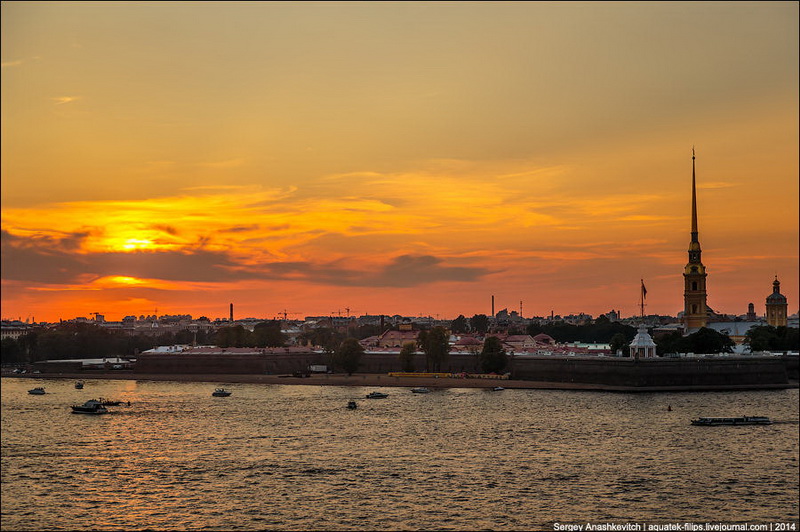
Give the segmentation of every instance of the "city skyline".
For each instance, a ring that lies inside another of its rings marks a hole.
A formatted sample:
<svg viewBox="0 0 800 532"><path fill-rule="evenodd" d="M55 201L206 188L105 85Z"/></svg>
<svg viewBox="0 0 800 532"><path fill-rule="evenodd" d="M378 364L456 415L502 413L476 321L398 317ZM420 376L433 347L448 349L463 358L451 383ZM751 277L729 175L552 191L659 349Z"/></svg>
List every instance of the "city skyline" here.
<svg viewBox="0 0 800 532"><path fill-rule="evenodd" d="M490 303L524 315L638 313L640 279L647 285L646 314L676 315L683 310L683 271L690 234L692 147L696 149L698 223L708 281L708 305L717 312L741 316L751 302L761 316L776 274L792 314L798 310L798 4L787 2L686 3L420 3L191 3L45 3L2 3L2 314L51 322L97 312L112 320L152 313L225 316L232 301L239 316L366 314L443 316L490 314Z"/></svg>

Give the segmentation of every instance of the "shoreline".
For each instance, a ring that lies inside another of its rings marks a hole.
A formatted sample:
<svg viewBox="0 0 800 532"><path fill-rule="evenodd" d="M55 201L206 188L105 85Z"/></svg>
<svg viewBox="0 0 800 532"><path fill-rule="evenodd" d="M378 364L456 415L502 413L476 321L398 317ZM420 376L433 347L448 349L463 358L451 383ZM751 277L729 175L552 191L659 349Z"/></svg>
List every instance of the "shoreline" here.
<svg viewBox="0 0 800 532"><path fill-rule="evenodd" d="M632 393L734 391L800 389L799 382L793 381L783 384L734 385L670 386L631 387L586 383L531 381L515 379L481 379L459 378L397 377L384 374L313 374L308 377L294 377L290 375L184 374L144 374L118 370L109 372L71 373L10 374L3 373L1 377L53 380L51 379L84 380L124 380L189 382L219 384L313 385L322 386L402 387L426 387L431 389L454 388L478 388L491 389L497 386L501 386L506 389L541 389Z"/></svg>

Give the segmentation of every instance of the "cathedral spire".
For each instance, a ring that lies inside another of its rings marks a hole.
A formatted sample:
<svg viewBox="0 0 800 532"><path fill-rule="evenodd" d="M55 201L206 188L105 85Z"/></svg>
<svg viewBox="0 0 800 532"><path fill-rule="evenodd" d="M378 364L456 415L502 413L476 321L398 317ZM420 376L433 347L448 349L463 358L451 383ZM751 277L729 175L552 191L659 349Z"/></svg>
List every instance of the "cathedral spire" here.
<svg viewBox="0 0 800 532"><path fill-rule="evenodd" d="M691 239L688 251L688 262L684 270L685 285L684 290L684 321L687 332L693 332L706 325L708 318L706 283L707 273L701 259L701 248L698 236L697 205L695 159L695 151L693 146L692 151L692 190Z"/></svg>
<svg viewBox="0 0 800 532"><path fill-rule="evenodd" d="M692 152L692 206L691 229L691 242L698 242L697 206L696 199L696 188L695 165L695 151L693 145Z"/></svg>

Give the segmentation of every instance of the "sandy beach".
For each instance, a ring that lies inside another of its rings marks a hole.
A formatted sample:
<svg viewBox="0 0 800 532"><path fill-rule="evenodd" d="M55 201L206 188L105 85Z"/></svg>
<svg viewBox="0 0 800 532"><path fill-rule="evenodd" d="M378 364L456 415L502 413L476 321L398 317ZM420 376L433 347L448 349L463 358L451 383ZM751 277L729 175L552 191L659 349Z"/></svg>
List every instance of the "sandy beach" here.
<svg viewBox="0 0 800 532"><path fill-rule="evenodd" d="M81 380L102 379L187 382L205 382L221 385L236 383L246 383L272 385L316 385L382 387L426 387L431 389L442 388L482 388L491 389L498 386L508 389L540 389L621 392L672 392L695 391L719 391L798 388L798 382L794 381L787 384L761 385L637 387L613 386L585 383L549 382L521 380L458 378L402 377L390 376L386 374L313 374L307 377L294 377L290 375L282 375L180 374L145 374L128 371L90 372L68 373L13 374L3 373L2 377Z"/></svg>

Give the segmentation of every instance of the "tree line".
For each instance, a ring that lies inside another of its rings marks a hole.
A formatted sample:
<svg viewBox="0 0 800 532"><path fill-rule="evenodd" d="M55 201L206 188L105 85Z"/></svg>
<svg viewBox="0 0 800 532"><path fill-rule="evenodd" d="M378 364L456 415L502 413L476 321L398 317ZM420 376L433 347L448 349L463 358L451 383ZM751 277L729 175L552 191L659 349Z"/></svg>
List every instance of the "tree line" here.
<svg viewBox="0 0 800 532"><path fill-rule="evenodd" d="M420 331L415 342L408 342L403 345L398 356L402 371L413 372L420 370L415 365L416 352L420 349L425 355L425 372L441 372L448 362L450 349L450 331L440 326ZM508 362L508 356L499 338L491 336L486 338L482 349L477 355L477 362L482 371L486 373L498 373L505 369ZM360 365L361 358L365 351L363 347L356 338L350 337L344 339L335 350L331 352L331 363L349 374L356 372Z"/></svg>
<svg viewBox="0 0 800 532"><path fill-rule="evenodd" d="M187 344L214 345L221 347L278 347L286 345L287 337L281 330L279 321L272 320L258 323L251 332L240 325L219 328L214 332L184 330L173 333L131 335L89 323L68 323L55 328L33 330L16 339L8 338L1 340L0 361L4 364L20 364L46 360L131 356L159 345ZM613 353L620 349L627 355L627 347L637 332L634 328L617 322L611 322L601 315L593 324L573 325L561 322L528 325L524 333L533 336L544 332L558 342L588 342L609 343ZM662 356L672 353L730 353L735 343L727 336L703 327L698 332L685 336L678 332L655 337L658 355ZM403 347L399 356L404 369L413 365L414 353L420 350L426 354L426 371L438 371L446 364L449 353L449 331L441 326L420 330L416 342ZM379 335L391 326L365 325L343 331L322 327L303 332L297 337L299 345L318 346L333 356L339 354L346 339L357 340ZM798 328L758 326L748 330L745 341L753 352L799 350L800 338ZM505 366L500 341L489 336L480 353L482 367L485 363L490 372L502 370ZM471 331L480 334L488 332L488 316L476 315L470 319L460 316L450 324L452 332L457 334ZM348 342L345 353L356 351L353 342ZM340 355L349 360L357 355Z"/></svg>

